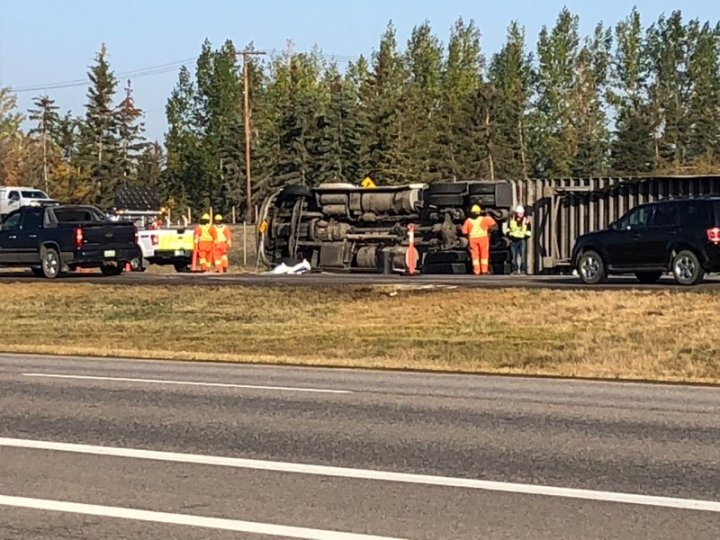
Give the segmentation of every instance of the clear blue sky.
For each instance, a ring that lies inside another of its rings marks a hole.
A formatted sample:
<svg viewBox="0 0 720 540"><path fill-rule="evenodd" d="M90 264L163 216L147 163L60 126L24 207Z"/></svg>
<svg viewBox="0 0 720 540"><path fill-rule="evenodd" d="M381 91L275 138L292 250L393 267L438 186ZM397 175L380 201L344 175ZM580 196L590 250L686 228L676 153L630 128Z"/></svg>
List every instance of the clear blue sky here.
<svg viewBox="0 0 720 540"><path fill-rule="evenodd" d="M475 20L483 33L483 50L488 56L502 45L508 23L517 19L526 29L529 43L534 44L542 25L551 26L562 7L566 5L581 18L581 31L588 34L599 21L613 25L627 15L636 4L646 25L680 7L685 17L716 21L720 18L720 6L717 0L670 0L604 1L514 0L497 1L443 0L301 0L297 1L187 0L0 0L0 85L19 89L82 79L102 41L107 44L113 69L121 73L195 57L206 36L215 46L230 38L241 47L252 41L259 48L280 51L291 39L297 51L310 50L316 43L325 54L344 58L372 52L389 19L396 24L400 44L404 44L413 26L427 19L446 44L452 22L460 16ZM162 139L165 128L164 105L176 79L176 72L134 79L136 104L145 110L149 138ZM76 114L82 114L86 88L76 87L47 91L64 110L70 109ZM27 109L38 92L19 92L20 107Z"/></svg>

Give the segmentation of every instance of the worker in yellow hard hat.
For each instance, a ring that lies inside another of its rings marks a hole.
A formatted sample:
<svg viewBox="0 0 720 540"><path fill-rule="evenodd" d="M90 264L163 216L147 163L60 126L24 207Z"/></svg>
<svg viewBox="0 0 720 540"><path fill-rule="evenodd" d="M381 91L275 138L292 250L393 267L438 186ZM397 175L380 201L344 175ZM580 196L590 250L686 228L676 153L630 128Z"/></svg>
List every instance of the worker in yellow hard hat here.
<svg viewBox="0 0 720 540"><path fill-rule="evenodd" d="M479 205L475 204L470 208L470 215L463 224L462 233L469 238L469 248L473 269L474 275L483 275L489 273L490 251L490 235L493 230L497 229L497 223L493 218L487 215L483 216Z"/></svg>
<svg viewBox="0 0 720 540"><path fill-rule="evenodd" d="M201 216L199 225L195 228L194 237L195 249L197 253L198 261L201 270L206 273L211 270L213 255L215 244L216 232L215 228L211 222L210 214L206 213Z"/></svg>
<svg viewBox="0 0 720 540"><path fill-rule="evenodd" d="M228 257L230 249L232 245L232 236L231 231L225 223L222 214L216 214L214 217L215 241L214 246L214 260L215 268L217 273L227 273L229 266L229 261Z"/></svg>

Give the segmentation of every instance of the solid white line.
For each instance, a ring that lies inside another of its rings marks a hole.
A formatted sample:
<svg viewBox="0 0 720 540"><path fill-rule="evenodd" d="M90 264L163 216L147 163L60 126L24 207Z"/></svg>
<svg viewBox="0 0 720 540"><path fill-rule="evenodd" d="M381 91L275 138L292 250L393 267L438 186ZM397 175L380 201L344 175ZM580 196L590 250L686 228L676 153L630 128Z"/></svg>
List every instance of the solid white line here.
<svg viewBox="0 0 720 540"><path fill-rule="evenodd" d="M217 466L266 471L301 474L435 486L470 489L519 494L557 497L604 502L631 504L687 510L694 510L720 513L720 502L714 501L666 497L571 488L439 476L361 469L226 457L88 445L8 438L0 438L0 446L127 458Z"/></svg>
<svg viewBox="0 0 720 540"><path fill-rule="evenodd" d="M7 506L47 511L70 513L131 520L149 522L170 524L249 533L297 539L316 540L401 540L395 538L279 525L255 522L152 511L118 507L94 505L60 501L0 495L0 506Z"/></svg>
<svg viewBox="0 0 720 540"><path fill-rule="evenodd" d="M313 388L251 385L186 381L180 381L157 379L110 377L78 375L53 374L41 373L23 373L22 375L26 377L47 378L79 380L86 380L141 383L148 384L176 385L229 388L267 390L296 392L337 394L350 394L354 392L347 390L319 389Z"/></svg>

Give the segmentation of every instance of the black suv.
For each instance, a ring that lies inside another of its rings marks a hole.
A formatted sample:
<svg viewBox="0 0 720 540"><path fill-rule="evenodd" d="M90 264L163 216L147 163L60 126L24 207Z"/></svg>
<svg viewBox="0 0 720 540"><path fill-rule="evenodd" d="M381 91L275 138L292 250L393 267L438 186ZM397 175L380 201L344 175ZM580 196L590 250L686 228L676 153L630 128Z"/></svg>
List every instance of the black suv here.
<svg viewBox="0 0 720 540"><path fill-rule="evenodd" d="M699 198L670 200L640 205L632 209L618 221L610 224L609 229L584 235L578 238L573 249L572 264L583 282L589 284L601 283L610 274L634 273L641 283L653 283L659 280L663 273L672 272L677 282L683 285L693 285L701 282L707 272L720 272L720 197Z"/></svg>

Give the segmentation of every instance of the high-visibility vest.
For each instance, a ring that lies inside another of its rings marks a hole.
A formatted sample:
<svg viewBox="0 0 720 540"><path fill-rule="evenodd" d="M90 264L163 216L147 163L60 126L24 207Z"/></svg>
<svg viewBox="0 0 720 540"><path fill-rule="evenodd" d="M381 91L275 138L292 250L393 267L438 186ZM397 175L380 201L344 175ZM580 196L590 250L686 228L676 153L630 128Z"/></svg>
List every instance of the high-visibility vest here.
<svg viewBox="0 0 720 540"><path fill-rule="evenodd" d="M511 238L521 240L532 235L528 229L528 221L524 218L519 221L516 219L511 219L508 226L509 228L509 235Z"/></svg>
<svg viewBox="0 0 720 540"><path fill-rule="evenodd" d="M219 244L228 243L228 245L231 241L231 234L229 230L226 225L216 225L215 227L216 237L215 241Z"/></svg>
<svg viewBox="0 0 720 540"><path fill-rule="evenodd" d="M467 219L463 227L463 233L469 236L470 239L487 237L490 227L494 224L494 220L485 216L486 217L470 218Z"/></svg>
<svg viewBox="0 0 720 540"><path fill-rule="evenodd" d="M204 225L199 225L195 230L195 236L196 242L214 242L215 240L214 229L212 224L206 224Z"/></svg>

